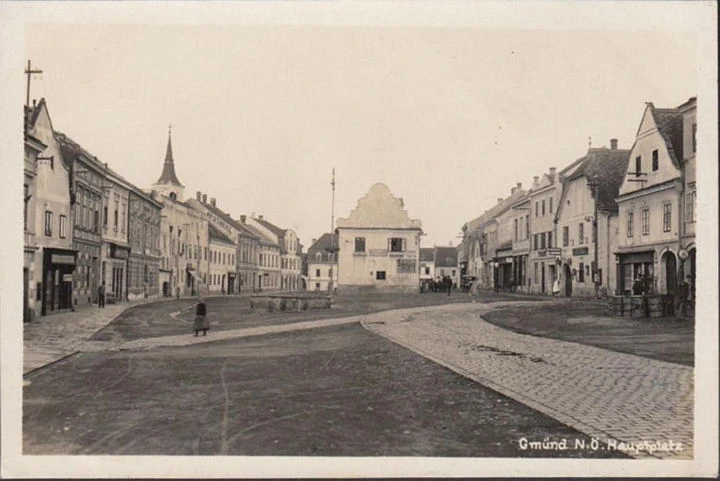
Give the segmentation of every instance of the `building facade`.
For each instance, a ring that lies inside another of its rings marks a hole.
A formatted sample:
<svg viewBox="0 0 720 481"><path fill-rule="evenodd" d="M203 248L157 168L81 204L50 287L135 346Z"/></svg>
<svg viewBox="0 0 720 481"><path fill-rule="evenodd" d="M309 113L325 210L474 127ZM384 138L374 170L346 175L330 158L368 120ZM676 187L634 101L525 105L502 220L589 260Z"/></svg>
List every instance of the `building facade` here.
<svg viewBox="0 0 720 481"><path fill-rule="evenodd" d="M39 150L44 145L44 149L36 155L32 154L36 162L34 215L27 214L27 220L34 219L34 225L29 225L27 231L35 234L36 249L33 260L27 259L29 277L31 266L34 274L35 288L34 310L42 315L73 308L73 276L76 266L76 252L73 248L72 217L70 183L70 168L64 161L60 147L55 134L45 100L41 99L29 112L27 135L34 140L34 150Z"/></svg>
<svg viewBox="0 0 720 481"><path fill-rule="evenodd" d="M160 296L159 270L162 253L160 247L162 204L149 195L134 187L129 190L129 221L128 242L130 248L128 262L127 278L128 282L127 291L129 300L145 298L152 298Z"/></svg>
<svg viewBox="0 0 720 481"><path fill-rule="evenodd" d="M610 148L589 148L587 154L563 171L562 181L563 187L555 219L558 246L561 250L558 269L561 293L566 296L601 296L614 294L616 288L614 262L615 243L617 239L618 206L615 200L626 172L630 150L617 148L617 141L612 139Z"/></svg>
<svg viewBox="0 0 720 481"><path fill-rule="evenodd" d="M617 290L621 293L638 293L638 280L642 281L641 293L655 293L676 295L683 275L687 273L694 276L695 266L694 224L696 207L695 200L695 98L676 108L661 109L648 102L643 114L630 157L629 166L617 198L621 219L617 252Z"/></svg>
<svg viewBox="0 0 720 481"><path fill-rule="evenodd" d="M214 226L213 223L209 223L209 277L207 281L208 289L210 293L231 294L235 293L236 287L236 263L237 247L231 238L226 235Z"/></svg>
<svg viewBox="0 0 720 481"><path fill-rule="evenodd" d="M422 232L420 219L409 219L402 199L394 197L388 187L380 182L373 185L365 196L359 200L356 207L347 218L338 218L336 231L338 235L339 248L338 265L338 283L340 289L349 288L370 287L385 290L393 289L408 291L416 291L419 286L419 264L420 236Z"/></svg>
<svg viewBox="0 0 720 481"><path fill-rule="evenodd" d="M328 292L332 286L337 286L338 279L337 256L336 248L337 240L333 234L325 233L318 239L313 241L307 252L307 290Z"/></svg>
<svg viewBox="0 0 720 481"><path fill-rule="evenodd" d="M528 201L529 215L526 219L532 233L529 237L528 275L527 280L530 293L551 294L554 281L559 278L559 260L562 253L557 244L555 217L562 192L562 186L559 175L555 168L550 168L549 172L534 178L532 187L529 192Z"/></svg>

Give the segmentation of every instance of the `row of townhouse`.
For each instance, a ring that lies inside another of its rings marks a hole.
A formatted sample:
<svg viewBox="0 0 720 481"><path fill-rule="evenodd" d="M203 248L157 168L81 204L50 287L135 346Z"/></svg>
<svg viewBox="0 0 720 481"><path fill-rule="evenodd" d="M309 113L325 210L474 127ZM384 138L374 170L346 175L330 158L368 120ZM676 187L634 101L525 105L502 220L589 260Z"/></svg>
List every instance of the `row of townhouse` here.
<svg viewBox="0 0 720 481"><path fill-rule="evenodd" d="M45 99L25 108L24 149L24 215L23 320L29 321L36 316L98 302L102 285L108 302L163 296L185 296L211 292L232 293L270 289L297 289L301 287L301 244L293 230L277 228L260 216L238 221L216 207L215 198L209 202L199 191L196 199L183 200L184 187L176 176L170 133L161 176L150 189L142 189L132 184L67 135L54 129Z"/></svg>
<svg viewBox="0 0 720 481"><path fill-rule="evenodd" d="M536 176L529 190L523 190L520 183L511 189L510 195L462 227L463 239L459 251L459 264L464 276L477 279L482 287L536 293L551 293L556 282L562 296L630 294L640 278L643 292L676 294L683 279L690 275L690 285L694 287L696 266L695 225L697 215L695 178L696 124L696 97L678 107L661 109L648 102L631 149L619 149L615 138L610 140L610 147L589 148L585 155L558 172L554 167L541 176Z"/></svg>

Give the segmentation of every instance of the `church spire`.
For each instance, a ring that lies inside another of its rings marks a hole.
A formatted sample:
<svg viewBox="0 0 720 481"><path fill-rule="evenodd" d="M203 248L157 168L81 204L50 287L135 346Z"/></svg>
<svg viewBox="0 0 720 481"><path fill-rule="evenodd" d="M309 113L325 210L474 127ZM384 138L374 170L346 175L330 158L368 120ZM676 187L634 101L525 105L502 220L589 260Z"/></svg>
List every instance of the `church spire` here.
<svg viewBox="0 0 720 481"><path fill-rule="evenodd" d="M183 186L178 179L174 167L174 161L172 152L171 135L171 126L169 126L168 133L168 140L166 154L161 175L156 184L174 185L176 186L183 187Z"/></svg>

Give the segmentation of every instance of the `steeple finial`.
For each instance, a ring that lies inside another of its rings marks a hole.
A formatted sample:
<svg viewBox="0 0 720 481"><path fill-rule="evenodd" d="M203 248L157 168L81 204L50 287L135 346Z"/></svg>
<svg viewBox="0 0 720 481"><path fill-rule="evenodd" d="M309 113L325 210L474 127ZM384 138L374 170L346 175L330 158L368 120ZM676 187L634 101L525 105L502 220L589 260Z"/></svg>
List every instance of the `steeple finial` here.
<svg viewBox="0 0 720 481"><path fill-rule="evenodd" d="M168 126L168 140L162 173L156 184L169 184L177 186L182 186L176 175L174 167L174 160L172 151L171 134L171 123Z"/></svg>

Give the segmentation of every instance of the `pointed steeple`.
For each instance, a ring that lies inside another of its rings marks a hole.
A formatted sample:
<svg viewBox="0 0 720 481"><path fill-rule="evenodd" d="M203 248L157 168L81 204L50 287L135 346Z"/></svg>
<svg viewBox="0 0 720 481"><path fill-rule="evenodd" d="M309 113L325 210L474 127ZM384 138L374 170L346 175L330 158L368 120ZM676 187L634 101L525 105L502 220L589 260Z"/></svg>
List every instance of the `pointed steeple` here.
<svg viewBox="0 0 720 481"><path fill-rule="evenodd" d="M172 153L171 134L169 126L167 148L162 173L156 184L169 184L183 187L176 175L174 167L174 161Z"/></svg>

